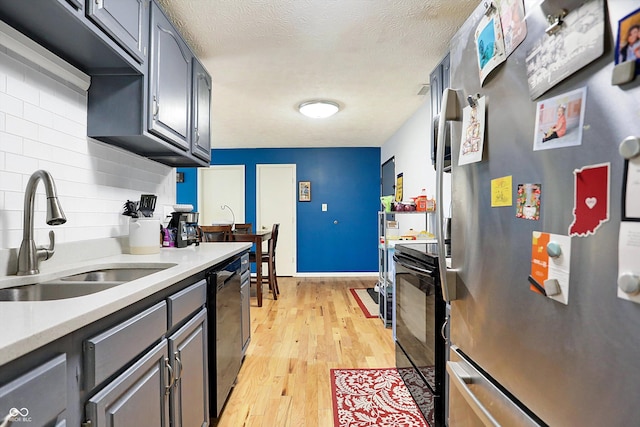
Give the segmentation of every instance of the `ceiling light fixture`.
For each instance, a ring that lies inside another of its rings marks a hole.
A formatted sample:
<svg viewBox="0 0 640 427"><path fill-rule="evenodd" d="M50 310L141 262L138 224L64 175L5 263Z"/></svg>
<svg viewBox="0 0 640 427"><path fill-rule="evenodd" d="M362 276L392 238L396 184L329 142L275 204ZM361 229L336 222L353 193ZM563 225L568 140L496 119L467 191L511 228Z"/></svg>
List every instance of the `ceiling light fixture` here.
<svg viewBox="0 0 640 427"><path fill-rule="evenodd" d="M308 101L301 103L298 107L299 111L304 115L311 118L327 118L333 115L339 111L339 105L335 102L324 100L315 100L313 101Z"/></svg>

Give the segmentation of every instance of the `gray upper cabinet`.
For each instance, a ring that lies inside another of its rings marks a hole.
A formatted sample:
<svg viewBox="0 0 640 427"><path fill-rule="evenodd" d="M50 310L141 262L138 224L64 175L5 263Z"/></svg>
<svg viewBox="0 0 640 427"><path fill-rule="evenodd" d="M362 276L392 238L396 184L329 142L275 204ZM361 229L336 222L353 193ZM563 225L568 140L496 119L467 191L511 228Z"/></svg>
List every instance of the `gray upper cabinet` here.
<svg viewBox="0 0 640 427"><path fill-rule="evenodd" d="M208 166L210 157L210 102L211 80L202 66L194 60L195 55L155 1L151 0L92 0L88 1L80 0L0 0L0 19L91 76L91 85L88 92L88 136L171 166Z"/></svg>
<svg viewBox="0 0 640 427"><path fill-rule="evenodd" d="M211 112L211 77L199 61L194 56L193 61L193 116L192 153L196 156L208 162L210 161L211 155L211 134L210 130Z"/></svg>
<svg viewBox="0 0 640 427"><path fill-rule="evenodd" d="M147 3L144 7L148 10L148 0L92 0L87 2L89 10L84 7L85 0L30 0L26 1L0 0L0 19L89 75L106 72L130 74L143 72L141 62L123 43L125 37L118 27L131 31L134 38L148 35L148 21L144 22L130 23L136 19L145 17L134 10L143 7L141 3ZM101 8L101 18L87 17L84 13L92 13L89 9Z"/></svg>
<svg viewBox="0 0 640 427"><path fill-rule="evenodd" d="M193 149L193 98L210 98L210 85L198 85L198 90L209 94L194 95L193 61L195 57L180 35L157 4L152 2L150 8L150 30L147 66L143 75L132 74L124 75L105 73L92 75L88 96L88 136L115 145L170 166L208 166L209 159L201 148ZM209 132L209 121L202 120L207 132ZM211 137L201 138L198 144L202 144ZM204 105L201 109L207 109L210 105Z"/></svg>
<svg viewBox="0 0 640 427"><path fill-rule="evenodd" d="M152 6L151 21L151 53L149 67L149 90L148 119L149 131L186 150L190 150L192 83L192 61L193 55L181 36L155 2Z"/></svg>
<svg viewBox="0 0 640 427"><path fill-rule="evenodd" d="M88 1L86 14L93 22L109 35L141 64L145 62L148 40L149 17L148 4L148 0L132 0L128 1L116 0L97 0L93 1Z"/></svg>

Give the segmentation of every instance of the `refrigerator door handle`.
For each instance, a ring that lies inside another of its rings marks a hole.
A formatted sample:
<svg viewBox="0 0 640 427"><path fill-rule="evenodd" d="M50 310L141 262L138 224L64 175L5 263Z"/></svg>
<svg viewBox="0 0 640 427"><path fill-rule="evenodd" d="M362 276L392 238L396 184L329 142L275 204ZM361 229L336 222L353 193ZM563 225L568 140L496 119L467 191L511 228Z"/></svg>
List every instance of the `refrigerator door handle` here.
<svg viewBox="0 0 640 427"><path fill-rule="evenodd" d="M445 143L445 126L447 120L460 120L460 113L458 104L456 91L450 88L446 88L443 93L442 102L438 124L438 130L436 156L436 234L438 250L438 260L441 284L443 296L446 302L449 302L456 299L455 280L447 280L447 276L451 276L451 271L447 275L446 257L446 250L443 229L444 220L443 205L443 183L444 169Z"/></svg>
<svg viewBox="0 0 640 427"><path fill-rule="evenodd" d="M451 381L464 398L467 403L485 426L492 427L500 427L500 425L473 393L473 392L468 385L473 383L473 378L472 374L468 373L460 363L448 361L447 364L447 370L450 376Z"/></svg>

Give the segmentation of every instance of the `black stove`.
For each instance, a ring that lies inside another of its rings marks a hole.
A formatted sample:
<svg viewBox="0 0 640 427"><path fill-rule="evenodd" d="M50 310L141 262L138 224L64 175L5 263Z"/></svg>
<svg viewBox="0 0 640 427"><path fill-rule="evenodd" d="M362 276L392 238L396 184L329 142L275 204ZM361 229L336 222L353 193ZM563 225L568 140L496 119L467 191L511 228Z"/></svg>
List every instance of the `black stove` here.
<svg viewBox="0 0 640 427"><path fill-rule="evenodd" d="M436 243L404 243L395 245L395 251L404 254L409 257L419 260L431 266L437 267L438 263L438 247Z"/></svg>
<svg viewBox="0 0 640 427"><path fill-rule="evenodd" d="M416 243L408 242L395 245L394 261L395 269L395 310L396 332L396 367L430 427L445 427L444 389L446 352L446 343L440 332L444 324L446 315L446 306L440 286L437 243Z"/></svg>

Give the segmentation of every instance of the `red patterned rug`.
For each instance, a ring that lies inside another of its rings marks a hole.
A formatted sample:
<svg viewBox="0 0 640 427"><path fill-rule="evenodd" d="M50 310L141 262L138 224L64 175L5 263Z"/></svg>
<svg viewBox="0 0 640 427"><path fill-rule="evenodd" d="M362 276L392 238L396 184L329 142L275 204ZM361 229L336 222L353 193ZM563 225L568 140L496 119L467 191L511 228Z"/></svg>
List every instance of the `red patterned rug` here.
<svg viewBox="0 0 640 427"><path fill-rule="evenodd" d="M331 369L332 391L335 427L365 427L381 426L394 427L398 426L409 427L428 427L428 426L415 402L395 368L387 368L385 369Z"/></svg>

